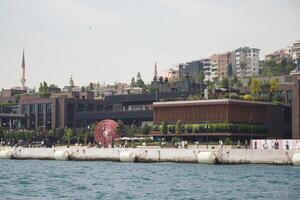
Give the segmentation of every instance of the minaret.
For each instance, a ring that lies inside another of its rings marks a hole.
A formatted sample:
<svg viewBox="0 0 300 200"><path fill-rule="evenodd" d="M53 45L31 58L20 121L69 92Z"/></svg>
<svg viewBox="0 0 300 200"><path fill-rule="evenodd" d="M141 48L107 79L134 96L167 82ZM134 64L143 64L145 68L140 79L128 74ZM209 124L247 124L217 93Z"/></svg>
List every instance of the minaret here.
<svg viewBox="0 0 300 200"><path fill-rule="evenodd" d="M24 50L23 48L23 52L22 65L22 76L21 80L22 90L25 90L25 84L26 80L25 75L25 59Z"/></svg>
<svg viewBox="0 0 300 200"><path fill-rule="evenodd" d="M156 81L157 81L157 65L155 61L155 64L154 69L155 67L154 72L154 76L153 80Z"/></svg>

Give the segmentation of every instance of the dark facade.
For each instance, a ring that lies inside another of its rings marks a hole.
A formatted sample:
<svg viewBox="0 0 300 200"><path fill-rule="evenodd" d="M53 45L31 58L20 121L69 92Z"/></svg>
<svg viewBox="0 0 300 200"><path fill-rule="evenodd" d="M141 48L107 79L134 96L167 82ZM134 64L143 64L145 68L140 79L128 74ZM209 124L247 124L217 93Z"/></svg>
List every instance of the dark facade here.
<svg viewBox="0 0 300 200"><path fill-rule="evenodd" d="M239 100L219 99L216 100L185 101L179 102L168 102L154 103L153 107L154 113L154 124L161 124L163 121L169 124L176 124L177 120L181 120L183 124L214 123L225 123L248 124L266 125L269 134L264 137L283 138L289 138L290 114L290 106L282 106L270 103L260 102L252 102Z"/></svg>
<svg viewBox="0 0 300 200"><path fill-rule="evenodd" d="M156 101L160 101L175 100L179 98L183 99L190 95L187 93L177 93L149 94L118 95L112 96L106 96L104 100L94 100L90 94L85 92L81 93L61 93L53 95L49 98L44 98L35 96L20 99L20 107L21 113L27 117L26 122L26 127L30 129L42 128L47 129L63 128L68 127L74 128L79 127L86 127L95 122L105 119L111 119L115 120L122 119L125 124L135 124L139 125L143 122L153 121L152 103Z"/></svg>
<svg viewBox="0 0 300 200"><path fill-rule="evenodd" d="M203 72L203 62L200 60L196 61L194 61L179 65L179 76L180 78L184 78L188 76L189 77L193 80L198 80L199 74L202 70Z"/></svg>

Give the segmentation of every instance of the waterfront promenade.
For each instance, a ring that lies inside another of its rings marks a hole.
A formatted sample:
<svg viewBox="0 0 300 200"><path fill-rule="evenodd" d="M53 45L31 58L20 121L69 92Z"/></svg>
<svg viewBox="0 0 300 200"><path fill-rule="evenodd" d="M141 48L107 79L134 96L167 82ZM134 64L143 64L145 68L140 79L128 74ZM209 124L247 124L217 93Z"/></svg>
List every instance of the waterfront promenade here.
<svg viewBox="0 0 300 200"><path fill-rule="evenodd" d="M72 147L40 148L4 147L0 148L0 158L17 159L25 159L70 160L97 160L102 161L106 160L113 161L142 162L172 162L195 163L207 163L212 164L216 163L221 164L265 164L288 165L293 165L293 157L300 154L300 150L274 150L276 149L268 150L246 149L215 149L193 148L182 149L172 148L147 147L135 148L100 148L92 147L70 146Z"/></svg>

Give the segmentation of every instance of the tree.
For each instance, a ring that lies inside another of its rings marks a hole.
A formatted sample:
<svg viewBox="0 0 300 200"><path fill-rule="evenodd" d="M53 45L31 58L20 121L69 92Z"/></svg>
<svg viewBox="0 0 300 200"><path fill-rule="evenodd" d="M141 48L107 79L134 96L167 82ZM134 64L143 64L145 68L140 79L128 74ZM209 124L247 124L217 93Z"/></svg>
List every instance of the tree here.
<svg viewBox="0 0 300 200"><path fill-rule="evenodd" d="M182 125L181 120L178 120L176 124L175 131L176 135L182 134L181 133L182 129Z"/></svg>
<svg viewBox="0 0 300 200"><path fill-rule="evenodd" d="M142 88L144 88L145 85L143 80L142 79L141 74L142 73L138 72L137 77L136 86Z"/></svg>
<svg viewBox="0 0 300 200"><path fill-rule="evenodd" d="M201 71L198 75L198 81L201 83L203 83L205 78L204 71Z"/></svg>
<svg viewBox="0 0 300 200"><path fill-rule="evenodd" d="M81 92L85 92L86 91L84 86L81 87Z"/></svg>
<svg viewBox="0 0 300 200"><path fill-rule="evenodd" d="M221 83L221 87L224 88L229 88L229 82L227 78L225 77L223 77Z"/></svg>
<svg viewBox="0 0 300 200"><path fill-rule="evenodd" d="M94 84L91 82L90 82L88 87L88 91L93 91L94 89Z"/></svg>
<svg viewBox="0 0 300 200"><path fill-rule="evenodd" d="M60 88L58 86L54 84L51 84L47 87L50 88Z"/></svg>
<svg viewBox="0 0 300 200"><path fill-rule="evenodd" d="M141 74L139 71L137 74L137 80L141 80L142 79Z"/></svg>
<svg viewBox="0 0 300 200"><path fill-rule="evenodd" d="M272 81L271 79L270 88L270 92L273 93L277 91L279 86L279 82L278 79L273 79Z"/></svg>
<svg viewBox="0 0 300 200"><path fill-rule="evenodd" d="M258 95L259 94L261 90L261 86L259 81L256 79L252 79L250 87L251 93L251 94L256 95Z"/></svg>
<svg viewBox="0 0 300 200"><path fill-rule="evenodd" d="M43 86L42 93L44 94L48 93L48 86L46 82L46 81L43 82Z"/></svg>
<svg viewBox="0 0 300 200"><path fill-rule="evenodd" d="M181 120L178 120L175 127L175 132L177 136L177 141L179 145L179 135L181 134L182 130L182 125Z"/></svg>
<svg viewBox="0 0 300 200"><path fill-rule="evenodd" d="M73 135L73 131L69 128L66 128L64 131L64 139L66 143L67 141L68 147L70 144L70 142Z"/></svg>
<svg viewBox="0 0 300 200"><path fill-rule="evenodd" d="M161 134L167 134L168 130L167 124L163 121L161 124L160 129Z"/></svg>
<svg viewBox="0 0 300 200"><path fill-rule="evenodd" d="M142 128L142 134L144 135L148 135L150 132L150 128L146 123Z"/></svg>
<svg viewBox="0 0 300 200"><path fill-rule="evenodd" d="M117 135L120 137L121 137L124 130L124 124L122 120L120 119L119 119L117 124L116 131Z"/></svg>
<svg viewBox="0 0 300 200"><path fill-rule="evenodd" d="M136 82L134 77L132 77L130 86L133 87L135 87L136 86Z"/></svg>
<svg viewBox="0 0 300 200"><path fill-rule="evenodd" d="M43 90L43 85L44 84L40 83L39 88L39 93L42 94Z"/></svg>

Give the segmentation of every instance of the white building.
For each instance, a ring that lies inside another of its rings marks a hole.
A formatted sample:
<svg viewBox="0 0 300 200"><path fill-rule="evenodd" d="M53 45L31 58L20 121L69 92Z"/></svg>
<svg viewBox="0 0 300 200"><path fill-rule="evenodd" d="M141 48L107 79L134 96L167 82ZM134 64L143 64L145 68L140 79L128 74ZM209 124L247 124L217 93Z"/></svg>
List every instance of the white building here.
<svg viewBox="0 0 300 200"><path fill-rule="evenodd" d="M259 61L259 54L260 50L256 48L244 47L243 48L239 48L235 50L236 64L236 73L237 77L241 79L242 78L250 77L259 75L259 68L260 70Z"/></svg>
<svg viewBox="0 0 300 200"><path fill-rule="evenodd" d="M203 68L205 79L203 80L207 81L209 81L207 80L211 81L213 80L211 76L211 71L212 63L210 58L206 58L208 59L204 59L202 60L203 64Z"/></svg>
<svg viewBox="0 0 300 200"><path fill-rule="evenodd" d="M299 40L295 42L294 41L292 48L292 58L295 63L297 63L297 58L300 58L300 40Z"/></svg>
<svg viewBox="0 0 300 200"><path fill-rule="evenodd" d="M218 60L218 55L215 54L210 57L211 62L210 77L211 80L218 78L218 64L219 58Z"/></svg>
<svg viewBox="0 0 300 200"><path fill-rule="evenodd" d="M179 79L179 67L180 66L176 65L172 68L168 68L170 69L166 70L165 75L165 77L167 77L169 81L175 81Z"/></svg>

